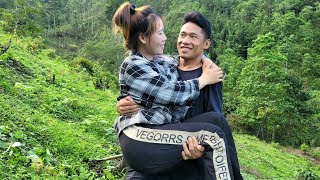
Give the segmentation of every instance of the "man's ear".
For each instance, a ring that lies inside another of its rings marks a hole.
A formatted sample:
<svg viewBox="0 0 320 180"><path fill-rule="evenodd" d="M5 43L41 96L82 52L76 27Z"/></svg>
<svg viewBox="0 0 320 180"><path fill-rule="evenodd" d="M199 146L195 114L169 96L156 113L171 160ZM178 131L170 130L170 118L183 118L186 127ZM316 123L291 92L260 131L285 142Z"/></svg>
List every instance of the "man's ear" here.
<svg viewBox="0 0 320 180"><path fill-rule="evenodd" d="M142 44L146 44L146 37L142 34L144 33L139 33L139 39Z"/></svg>
<svg viewBox="0 0 320 180"><path fill-rule="evenodd" d="M211 44L211 40L210 39L206 39L204 43L204 49L208 49L209 48Z"/></svg>

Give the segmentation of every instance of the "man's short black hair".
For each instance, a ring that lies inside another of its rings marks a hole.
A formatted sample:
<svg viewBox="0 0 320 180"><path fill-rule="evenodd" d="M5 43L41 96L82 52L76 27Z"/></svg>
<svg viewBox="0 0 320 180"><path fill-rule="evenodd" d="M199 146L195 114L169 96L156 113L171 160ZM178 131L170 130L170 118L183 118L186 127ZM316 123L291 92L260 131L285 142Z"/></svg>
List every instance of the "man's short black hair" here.
<svg viewBox="0 0 320 180"><path fill-rule="evenodd" d="M183 25L189 22L193 23L197 25L202 28L203 32L204 32L206 40L207 39L211 39L211 25L207 18L206 18L201 14L198 12L188 12L184 17L184 19L182 25Z"/></svg>

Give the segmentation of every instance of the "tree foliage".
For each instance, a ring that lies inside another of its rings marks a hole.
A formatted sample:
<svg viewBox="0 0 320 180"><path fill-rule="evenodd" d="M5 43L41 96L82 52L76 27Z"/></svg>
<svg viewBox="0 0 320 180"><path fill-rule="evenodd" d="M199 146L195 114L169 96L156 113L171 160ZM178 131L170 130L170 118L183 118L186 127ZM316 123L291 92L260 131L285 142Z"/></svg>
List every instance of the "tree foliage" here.
<svg viewBox="0 0 320 180"><path fill-rule="evenodd" d="M280 126L284 124L285 119L282 114L286 111L288 105L286 101L286 93L285 88L287 84L285 80L285 70L284 65L286 60L285 56L277 52L275 37L270 33L263 35L259 35L257 39L255 40L252 48L249 48L249 57L245 66L242 70L239 80L239 99L240 103L237 111L243 119L243 123L255 134L265 139L270 139L274 140L277 129L279 130Z"/></svg>

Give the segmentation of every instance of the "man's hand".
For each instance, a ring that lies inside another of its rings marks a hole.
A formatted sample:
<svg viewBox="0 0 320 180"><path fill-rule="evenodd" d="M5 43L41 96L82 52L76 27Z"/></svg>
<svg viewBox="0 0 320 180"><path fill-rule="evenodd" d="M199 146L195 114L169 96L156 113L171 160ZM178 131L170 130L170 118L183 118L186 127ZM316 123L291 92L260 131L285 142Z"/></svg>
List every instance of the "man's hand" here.
<svg viewBox="0 0 320 180"><path fill-rule="evenodd" d="M197 140L195 136L188 138L187 142L183 143L183 150L181 154L182 154L182 158L185 160L193 159L197 159L201 157L202 156L205 149L203 146L199 145Z"/></svg>
<svg viewBox="0 0 320 180"><path fill-rule="evenodd" d="M117 110L120 115L126 115L133 114L139 111L140 110L140 106L134 102L132 98L129 96L128 96L124 98L119 101L118 102L116 106Z"/></svg>

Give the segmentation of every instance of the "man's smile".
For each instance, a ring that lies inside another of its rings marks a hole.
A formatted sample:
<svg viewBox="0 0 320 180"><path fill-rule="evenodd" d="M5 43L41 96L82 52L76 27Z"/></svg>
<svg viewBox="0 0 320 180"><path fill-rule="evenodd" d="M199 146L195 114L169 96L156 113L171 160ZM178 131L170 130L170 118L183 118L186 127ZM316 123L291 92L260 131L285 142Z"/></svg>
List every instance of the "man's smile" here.
<svg viewBox="0 0 320 180"><path fill-rule="evenodd" d="M190 47L182 46L179 48L183 51L189 51L193 48Z"/></svg>

